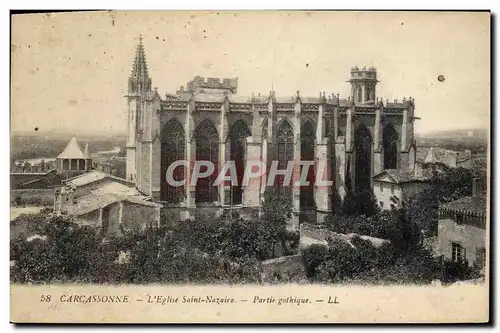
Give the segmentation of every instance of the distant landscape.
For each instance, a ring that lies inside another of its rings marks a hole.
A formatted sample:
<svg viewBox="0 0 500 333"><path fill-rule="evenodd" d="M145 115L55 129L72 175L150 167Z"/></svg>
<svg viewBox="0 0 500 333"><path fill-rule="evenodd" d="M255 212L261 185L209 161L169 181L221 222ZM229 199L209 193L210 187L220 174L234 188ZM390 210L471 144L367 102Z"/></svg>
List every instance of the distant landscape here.
<svg viewBox="0 0 500 333"><path fill-rule="evenodd" d="M11 138L11 160L16 161L16 160L37 158L46 158L55 157L61 153L73 135L73 133L53 132L34 132L12 133ZM425 148L434 147L439 147L452 150L461 151L468 149L475 154L487 154L488 140L489 133L487 130L475 129L469 130L442 131L416 135L417 147ZM88 143L91 152L95 152L109 150L119 147L124 148L126 137L125 133L80 133L75 135L80 144Z"/></svg>
<svg viewBox="0 0 500 333"><path fill-rule="evenodd" d="M12 133L11 138L11 150L10 155L12 161L37 158L53 158L58 156L66 146L73 135L69 133L40 133L32 132L30 133ZM78 141L82 145L88 143L90 152L93 153L100 151L112 150L116 147L124 147L126 138L125 134L82 134L80 135L75 135Z"/></svg>
<svg viewBox="0 0 500 333"><path fill-rule="evenodd" d="M489 131L485 129L465 129L461 130L453 130L433 132L424 134L416 134L417 152L419 147L425 148L426 147L439 147L451 150L462 151L469 149L474 154L486 154L488 150Z"/></svg>

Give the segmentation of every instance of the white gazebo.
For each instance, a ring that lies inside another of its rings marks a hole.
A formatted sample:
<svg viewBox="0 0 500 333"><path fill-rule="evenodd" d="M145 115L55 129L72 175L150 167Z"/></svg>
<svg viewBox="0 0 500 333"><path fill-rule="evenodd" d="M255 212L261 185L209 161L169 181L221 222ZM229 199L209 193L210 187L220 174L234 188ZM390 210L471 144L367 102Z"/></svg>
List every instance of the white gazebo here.
<svg viewBox="0 0 500 333"><path fill-rule="evenodd" d="M88 148L88 143L85 147L85 150L82 152L81 148L77 141L77 139L73 136L66 147L61 154L57 157L56 161L57 169L59 173L82 173L86 172L90 170L92 165L92 160L91 160Z"/></svg>

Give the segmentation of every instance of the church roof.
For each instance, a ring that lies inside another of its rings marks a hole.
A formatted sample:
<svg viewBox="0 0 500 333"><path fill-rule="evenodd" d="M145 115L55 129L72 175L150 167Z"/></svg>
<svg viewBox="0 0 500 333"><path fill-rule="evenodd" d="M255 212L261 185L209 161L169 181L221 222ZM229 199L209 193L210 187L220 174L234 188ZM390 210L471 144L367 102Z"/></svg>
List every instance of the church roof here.
<svg viewBox="0 0 500 333"><path fill-rule="evenodd" d="M84 153L82 151L75 137L76 136L73 136L66 147L63 151L57 158L62 159L85 159L86 157Z"/></svg>

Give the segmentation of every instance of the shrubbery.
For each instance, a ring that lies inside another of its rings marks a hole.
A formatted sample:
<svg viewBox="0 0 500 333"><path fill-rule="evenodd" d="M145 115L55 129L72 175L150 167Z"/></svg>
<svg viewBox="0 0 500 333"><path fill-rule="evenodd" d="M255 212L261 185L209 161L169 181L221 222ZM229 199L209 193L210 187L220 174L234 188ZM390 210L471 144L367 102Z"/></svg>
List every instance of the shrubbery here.
<svg viewBox="0 0 500 333"><path fill-rule="evenodd" d="M477 269L468 267L467 264L456 264L434 257L429 249L424 246L424 234L414 213L416 209L415 201L396 203L399 208L392 211L384 211L370 216L349 214L345 213L327 216L324 221L327 228L338 233L355 233L389 240L390 244L375 248L370 242L357 239L351 242L353 246L341 241L330 242L328 247L311 246L303 252L304 257L308 267L310 276L316 281L329 282L349 281L354 282L385 283L410 283L423 284L438 279L446 283L478 277Z"/></svg>
<svg viewBox="0 0 500 333"><path fill-rule="evenodd" d="M11 278L13 282L30 283L74 281L97 283L238 283L258 282L260 278L260 261L276 257L277 253L285 255L295 253L298 245L298 234L286 231L286 222L291 210L286 208L286 199L269 194L261 216L257 218L243 219L235 212L226 211L211 223L199 223L195 221L187 221L160 228L148 228L139 232L129 232L122 230L122 236L103 239L95 228L78 225L68 218L51 216L46 213L22 216L13 225L24 224L25 232L21 232L11 243L11 260L15 262L11 270ZM273 205L282 207L276 211L272 209Z"/></svg>
<svg viewBox="0 0 500 333"><path fill-rule="evenodd" d="M15 262L11 269L11 281L23 283L76 282L93 283L254 283L260 281L260 262L283 255L296 254L299 241L299 233L287 231L287 222L291 215L290 199L269 191L266 195L260 217L246 219L231 211L226 211L210 223L201 223L197 221L186 221L158 228L147 228L139 232L128 232L122 229L122 236L103 239L95 228L77 225L70 218L53 216L47 211L32 215L22 215L12 222L11 228L16 229L17 236L10 243L10 259ZM331 283L348 282L393 283L428 283L436 279L447 282L478 277L478 270L463 264L451 263L435 257L423 246L423 235L412 214L411 205L402 202L400 209L390 212L379 212L368 217L351 214L329 215L325 220L327 228L339 233L355 233L386 239L391 242L380 246L375 246L369 241L356 237L351 237L349 242L338 239L330 239L328 246L312 245L302 252L311 281Z"/></svg>

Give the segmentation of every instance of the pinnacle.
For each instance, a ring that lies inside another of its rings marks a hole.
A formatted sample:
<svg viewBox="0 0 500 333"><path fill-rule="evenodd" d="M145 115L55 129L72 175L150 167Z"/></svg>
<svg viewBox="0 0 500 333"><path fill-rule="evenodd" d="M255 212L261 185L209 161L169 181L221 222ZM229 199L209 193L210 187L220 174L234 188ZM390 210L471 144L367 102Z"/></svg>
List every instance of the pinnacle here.
<svg viewBox="0 0 500 333"><path fill-rule="evenodd" d="M145 79L149 77L147 64L145 52L144 48L142 35L139 35L139 43L136 48L136 53L134 61L131 75L134 77L141 77Z"/></svg>

